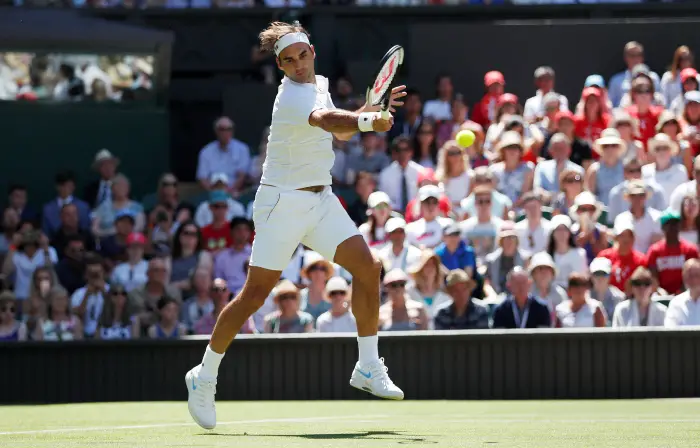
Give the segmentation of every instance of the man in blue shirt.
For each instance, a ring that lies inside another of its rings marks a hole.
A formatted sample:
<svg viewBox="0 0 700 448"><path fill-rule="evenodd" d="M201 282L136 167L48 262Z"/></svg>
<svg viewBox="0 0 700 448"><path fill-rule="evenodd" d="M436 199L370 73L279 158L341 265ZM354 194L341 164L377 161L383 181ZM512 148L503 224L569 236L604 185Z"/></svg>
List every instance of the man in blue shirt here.
<svg viewBox="0 0 700 448"><path fill-rule="evenodd" d="M483 298L483 280L477 271L476 260L476 256L473 248L465 243L460 237L460 227L456 224L451 224L446 227L443 232L443 242L435 248L435 252L440 258L444 266L449 270L460 269L464 270L477 284L473 293L475 298Z"/></svg>
<svg viewBox="0 0 700 448"><path fill-rule="evenodd" d="M494 309L492 328L514 329L521 328L551 328L551 317L548 306L545 302L541 301L530 294L531 286L531 281L529 275L526 270L517 265L512 271L508 273L507 284L507 288L509 294L504 301Z"/></svg>

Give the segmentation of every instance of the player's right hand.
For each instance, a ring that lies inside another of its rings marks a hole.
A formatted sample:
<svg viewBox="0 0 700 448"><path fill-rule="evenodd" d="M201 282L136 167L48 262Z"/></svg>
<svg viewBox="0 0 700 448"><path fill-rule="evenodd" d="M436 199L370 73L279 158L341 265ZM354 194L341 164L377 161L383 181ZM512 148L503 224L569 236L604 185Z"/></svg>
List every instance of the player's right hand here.
<svg viewBox="0 0 700 448"><path fill-rule="evenodd" d="M380 117L375 118L372 123L373 130L376 132L386 132L390 130L393 125L394 121L393 115L387 119L383 119Z"/></svg>

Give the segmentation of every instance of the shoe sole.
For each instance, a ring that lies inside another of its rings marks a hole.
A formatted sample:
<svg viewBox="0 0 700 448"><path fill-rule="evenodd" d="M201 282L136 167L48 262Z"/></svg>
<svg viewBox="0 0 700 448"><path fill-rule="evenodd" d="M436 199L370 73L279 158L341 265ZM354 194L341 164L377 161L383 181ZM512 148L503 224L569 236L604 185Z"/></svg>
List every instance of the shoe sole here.
<svg viewBox="0 0 700 448"><path fill-rule="evenodd" d="M379 398L386 399L386 400L399 401L403 400L404 398L403 396L399 397L383 396L375 393L369 388L358 386L355 385L350 382L350 386L358 390L369 393Z"/></svg>
<svg viewBox="0 0 700 448"><path fill-rule="evenodd" d="M185 376L186 387L188 392L188 410L191 417L201 428L209 430L214 429L216 425L210 426L202 424L197 418L195 414L190 406L189 399L189 395L192 391L191 392L190 386L192 383L192 375L189 371Z"/></svg>

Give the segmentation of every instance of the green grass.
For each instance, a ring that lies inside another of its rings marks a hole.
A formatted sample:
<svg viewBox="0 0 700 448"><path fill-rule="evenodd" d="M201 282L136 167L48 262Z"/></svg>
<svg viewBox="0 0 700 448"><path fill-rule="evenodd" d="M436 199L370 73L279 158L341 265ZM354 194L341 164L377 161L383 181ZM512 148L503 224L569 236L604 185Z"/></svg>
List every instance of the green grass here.
<svg viewBox="0 0 700 448"><path fill-rule="evenodd" d="M700 400L694 400L477 402L437 401L415 401L393 402L372 400L351 402L223 402L218 404L219 426L213 431L204 431L190 422L186 403L123 403L0 407L0 447L246 447L311 447L315 448L378 447L456 447L594 448L601 447L628 448L632 447L667 448L696 447L700 445Z"/></svg>

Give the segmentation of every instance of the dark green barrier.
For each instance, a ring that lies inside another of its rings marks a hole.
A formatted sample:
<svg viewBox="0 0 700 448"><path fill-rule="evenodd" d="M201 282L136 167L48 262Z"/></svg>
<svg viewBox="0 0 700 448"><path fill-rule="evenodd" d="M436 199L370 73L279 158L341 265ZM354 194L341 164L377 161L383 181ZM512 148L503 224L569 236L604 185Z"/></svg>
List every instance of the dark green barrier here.
<svg viewBox="0 0 700 448"><path fill-rule="evenodd" d="M388 334L380 336L380 353L384 356L393 380L404 389L407 399L577 399L693 397L700 395L700 330L669 331L642 329L627 331L605 329L583 332L566 330L443 332L423 332ZM0 383L8 385L0 395L0 403L186 400L184 373L201 360L207 339L162 341L0 344ZM347 382L357 357L356 338L349 336L325 335L294 336L264 335L236 339L222 363L217 396L222 400L277 400L360 399L368 396L349 387Z"/></svg>

